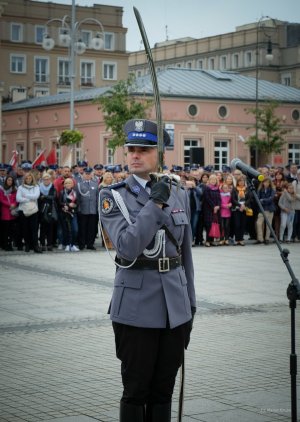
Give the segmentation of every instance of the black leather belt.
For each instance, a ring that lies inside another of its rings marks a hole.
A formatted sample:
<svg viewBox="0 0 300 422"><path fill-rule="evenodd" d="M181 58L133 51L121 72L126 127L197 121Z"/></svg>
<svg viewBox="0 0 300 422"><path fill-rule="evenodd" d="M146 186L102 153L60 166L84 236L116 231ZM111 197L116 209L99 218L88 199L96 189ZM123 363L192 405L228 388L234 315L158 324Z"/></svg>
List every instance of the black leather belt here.
<svg viewBox="0 0 300 422"><path fill-rule="evenodd" d="M128 269L147 270L157 270L160 272L167 272L178 267L182 265L181 255L174 257L159 258L155 260L145 259L141 258L137 259L135 263ZM128 261L122 258L115 257L116 263L122 266L126 267L130 265L133 261Z"/></svg>

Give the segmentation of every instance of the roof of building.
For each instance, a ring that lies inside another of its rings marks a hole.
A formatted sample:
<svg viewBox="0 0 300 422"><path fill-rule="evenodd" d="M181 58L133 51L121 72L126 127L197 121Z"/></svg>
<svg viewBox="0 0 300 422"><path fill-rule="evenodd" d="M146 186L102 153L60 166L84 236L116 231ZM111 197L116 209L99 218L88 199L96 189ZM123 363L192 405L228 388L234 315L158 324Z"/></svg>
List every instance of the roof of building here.
<svg viewBox="0 0 300 422"><path fill-rule="evenodd" d="M252 77L242 75L236 72L193 69L172 68L157 72L157 78L161 97L172 97L208 99L216 99L242 101L256 101L256 79ZM300 89L295 88L263 80L258 80L258 97L259 101L268 100L274 100L279 102L294 103L300 103ZM3 104L2 110L5 111L46 106L70 102L70 93L65 93L48 96L37 97L14 103ZM103 87L86 90L83 90L74 92L74 101L85 101L92 100L108 92L113 87ZM153 91L151 77L148 73L148 75L137 78L134 94L152 95Z"/></svg>

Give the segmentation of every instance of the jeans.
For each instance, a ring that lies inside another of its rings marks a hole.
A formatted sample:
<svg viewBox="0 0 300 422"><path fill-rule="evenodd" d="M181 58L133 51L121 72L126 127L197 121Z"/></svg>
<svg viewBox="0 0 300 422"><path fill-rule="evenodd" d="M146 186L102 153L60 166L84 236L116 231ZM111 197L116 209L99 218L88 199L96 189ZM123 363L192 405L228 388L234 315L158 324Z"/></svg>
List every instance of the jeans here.
<svg viewBox="0 0 300 422"><path fill-rule="evenodd" d="M291 239L293 231L293 224L295 213L296 212L292 211L289 213L287 213L283 211L281 211L281 216L280 231L280 235L279 237L281 241L283 241L284 233L287 226L288 231L287 240L290 241L291 241Z"/></svg>

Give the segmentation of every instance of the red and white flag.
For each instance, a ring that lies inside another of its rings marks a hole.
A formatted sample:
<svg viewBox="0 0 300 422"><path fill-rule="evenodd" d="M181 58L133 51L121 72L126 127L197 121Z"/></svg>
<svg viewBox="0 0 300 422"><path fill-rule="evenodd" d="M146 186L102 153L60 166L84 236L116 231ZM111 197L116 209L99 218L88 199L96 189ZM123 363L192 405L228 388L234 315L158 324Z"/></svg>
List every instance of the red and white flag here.
<svg viewBox="0 0 300 422"><path fill-rule="evenodd" d="M13 154L11 159L9 163L10 166L14 169L15 169L18 163L18 155L19 155L18 151L14 150L12 152Z"/></svg>
<svg viewBox="0 0 300 422"><path fill-rule="evenodd" d="M46 165L45 149L40 152L40 153L33 162L32 164L32 168L34 168L38 166L39 165Z"/></svg>
<svg viewBox="0 0 300 422"><path fill-rule="evenodd" d="M57 164L57 160L56 149L54 146L50 151L48 155L47 156L46 161L48 166Z"/></svg>

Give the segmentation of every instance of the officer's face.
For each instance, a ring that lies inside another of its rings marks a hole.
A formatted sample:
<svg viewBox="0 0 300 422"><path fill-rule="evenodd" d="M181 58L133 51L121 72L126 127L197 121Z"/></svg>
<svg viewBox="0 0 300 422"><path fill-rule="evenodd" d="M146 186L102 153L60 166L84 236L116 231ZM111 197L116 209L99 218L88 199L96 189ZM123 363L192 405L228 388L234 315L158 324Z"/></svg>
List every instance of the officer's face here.
<svg viewBox="0 0 300 422"><path fill-rule="evenodd" d="M148 179L150 172L156 171L158 157L158 153L157 148L149 147L137 147L129 146L128 149L127 160L130 173L135 174L142 178Z"/></svg>

